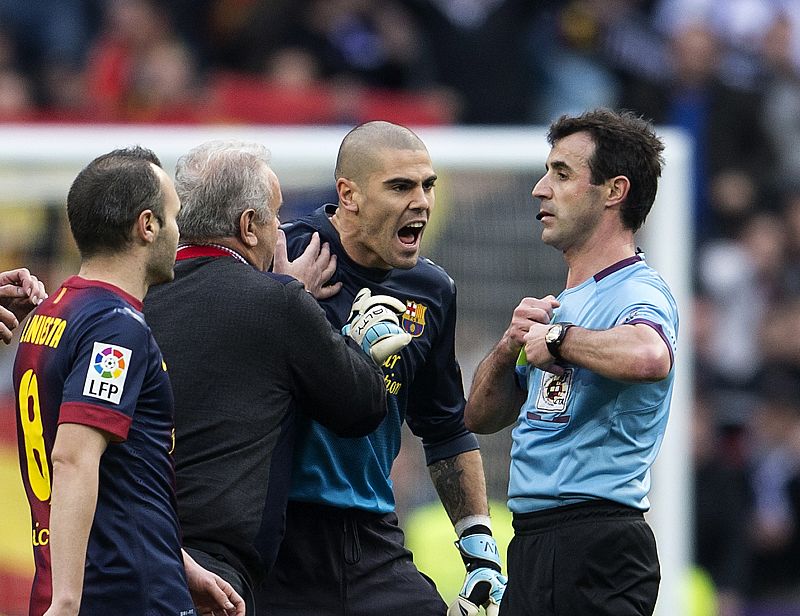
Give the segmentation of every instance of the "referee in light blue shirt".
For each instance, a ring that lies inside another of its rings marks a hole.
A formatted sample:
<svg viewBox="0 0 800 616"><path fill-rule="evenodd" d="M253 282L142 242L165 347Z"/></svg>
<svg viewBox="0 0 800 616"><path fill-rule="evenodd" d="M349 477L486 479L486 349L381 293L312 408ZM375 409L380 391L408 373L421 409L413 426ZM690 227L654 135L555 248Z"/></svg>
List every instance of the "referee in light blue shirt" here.
<svg viewBox="0 0 800 616"><path fill-rule="evenodd" d="M573 117L564 116L551 126L548 137L551 148L544 174L532 191L541 204L537 217L542 223L542 241L562 251L569 267L565 289L558 297L524 298L514 311L508 330L476 370L465 414L467 427L478 433L492 433L514 423L508 505L514 515L515 535L508 552L509 582L500 609L500 616L649 616L654 612L660 576L655 538L642 513L649 509L650 470L665 434L673 382L678 320L677 306L668 286L635 247L634 235L652 207L663 162L663 144L646 121L630 113L598 109Z"/></svg>

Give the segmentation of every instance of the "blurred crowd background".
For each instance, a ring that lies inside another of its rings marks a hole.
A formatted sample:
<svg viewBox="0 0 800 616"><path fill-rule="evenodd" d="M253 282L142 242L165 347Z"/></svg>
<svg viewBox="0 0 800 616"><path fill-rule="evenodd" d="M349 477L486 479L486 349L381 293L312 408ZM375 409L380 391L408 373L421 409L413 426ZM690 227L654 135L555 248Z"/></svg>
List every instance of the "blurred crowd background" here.
<svg viewBox="0 0 800 616"><path fill-rule="evenodd" d="M695 561L715 587L715 612L721 616L800 614L800 0L0 0L0 122L55 122L327 124L350 125L378 117L410 125L547 125L561 114L602 106L632 109L662 125L682 127L692 138L694 177L690 229L694 229L694 331L682 331L696 344L694 438ZM31 254L3 254L0 267L30 265L59 235L47 234ZM0 425L13 434L13 417L4 412ZM0 226L14 227L6 214Z"/></svg>

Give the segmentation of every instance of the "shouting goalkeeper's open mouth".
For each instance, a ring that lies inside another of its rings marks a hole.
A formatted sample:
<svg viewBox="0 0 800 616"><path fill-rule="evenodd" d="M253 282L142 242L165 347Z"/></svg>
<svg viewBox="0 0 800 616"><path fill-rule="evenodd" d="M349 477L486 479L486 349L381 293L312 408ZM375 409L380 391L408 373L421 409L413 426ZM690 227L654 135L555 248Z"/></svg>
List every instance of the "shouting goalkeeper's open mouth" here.
<svg viewBox="0 0 800 616"><path fill-rule="evenodd" d="M422 220L412 222L401 227L397 233L397 236L400 242L407 248L412 248L416 251L419 251L421 239L427 222Z"/></svg>

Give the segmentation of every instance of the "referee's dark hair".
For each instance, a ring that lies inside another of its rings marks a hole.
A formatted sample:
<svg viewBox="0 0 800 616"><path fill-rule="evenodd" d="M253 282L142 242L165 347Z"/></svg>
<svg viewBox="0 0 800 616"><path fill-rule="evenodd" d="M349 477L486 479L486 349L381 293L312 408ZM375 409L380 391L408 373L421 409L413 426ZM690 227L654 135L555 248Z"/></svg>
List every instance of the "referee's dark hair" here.
<svg viewBox="0 0 800 616"><path fill-rule="evenodd" d="M71 185L67 199L67 214L72 234L82 257L86 258L103 252L115 252L125 248L132 241L131 230L140 213L145 210L150 209L159 221L163 220L163 200L160 181L152 165L162 166L160 160L151 150L138 146L117 149L97 157L81 170Z"/></svg>
<svg viewBox="0 0 800 616"><path fill-rule="evenodd" d="M613 177L621 175L627 177L630 183L628 195L620 209L623 224L635 232L641 227L655 200L658 182L664 162L663 157L664 144L656 134L650 122L630 111L615 111L605 108L598 108L574 117L564 115L551 125L547 137L551 146L557 141L574 133L585 132L590 134L595 144L595 151L589 162L592 184L598 185Z"/></svg>

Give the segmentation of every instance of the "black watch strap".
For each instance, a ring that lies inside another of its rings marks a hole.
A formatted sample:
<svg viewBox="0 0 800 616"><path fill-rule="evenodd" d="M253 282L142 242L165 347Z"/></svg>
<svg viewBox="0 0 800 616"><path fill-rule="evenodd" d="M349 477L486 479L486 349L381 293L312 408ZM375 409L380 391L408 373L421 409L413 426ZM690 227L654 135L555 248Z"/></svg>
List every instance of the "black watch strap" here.
<svg viewBox="0 0 800 616"><path fill-rule="evenodd" d="M548 331L545 338L548 350L553 357L557 359L561 359L561 346L569 329L575 325L573 323L565 322L559 322L552 325Z"/></svg>

